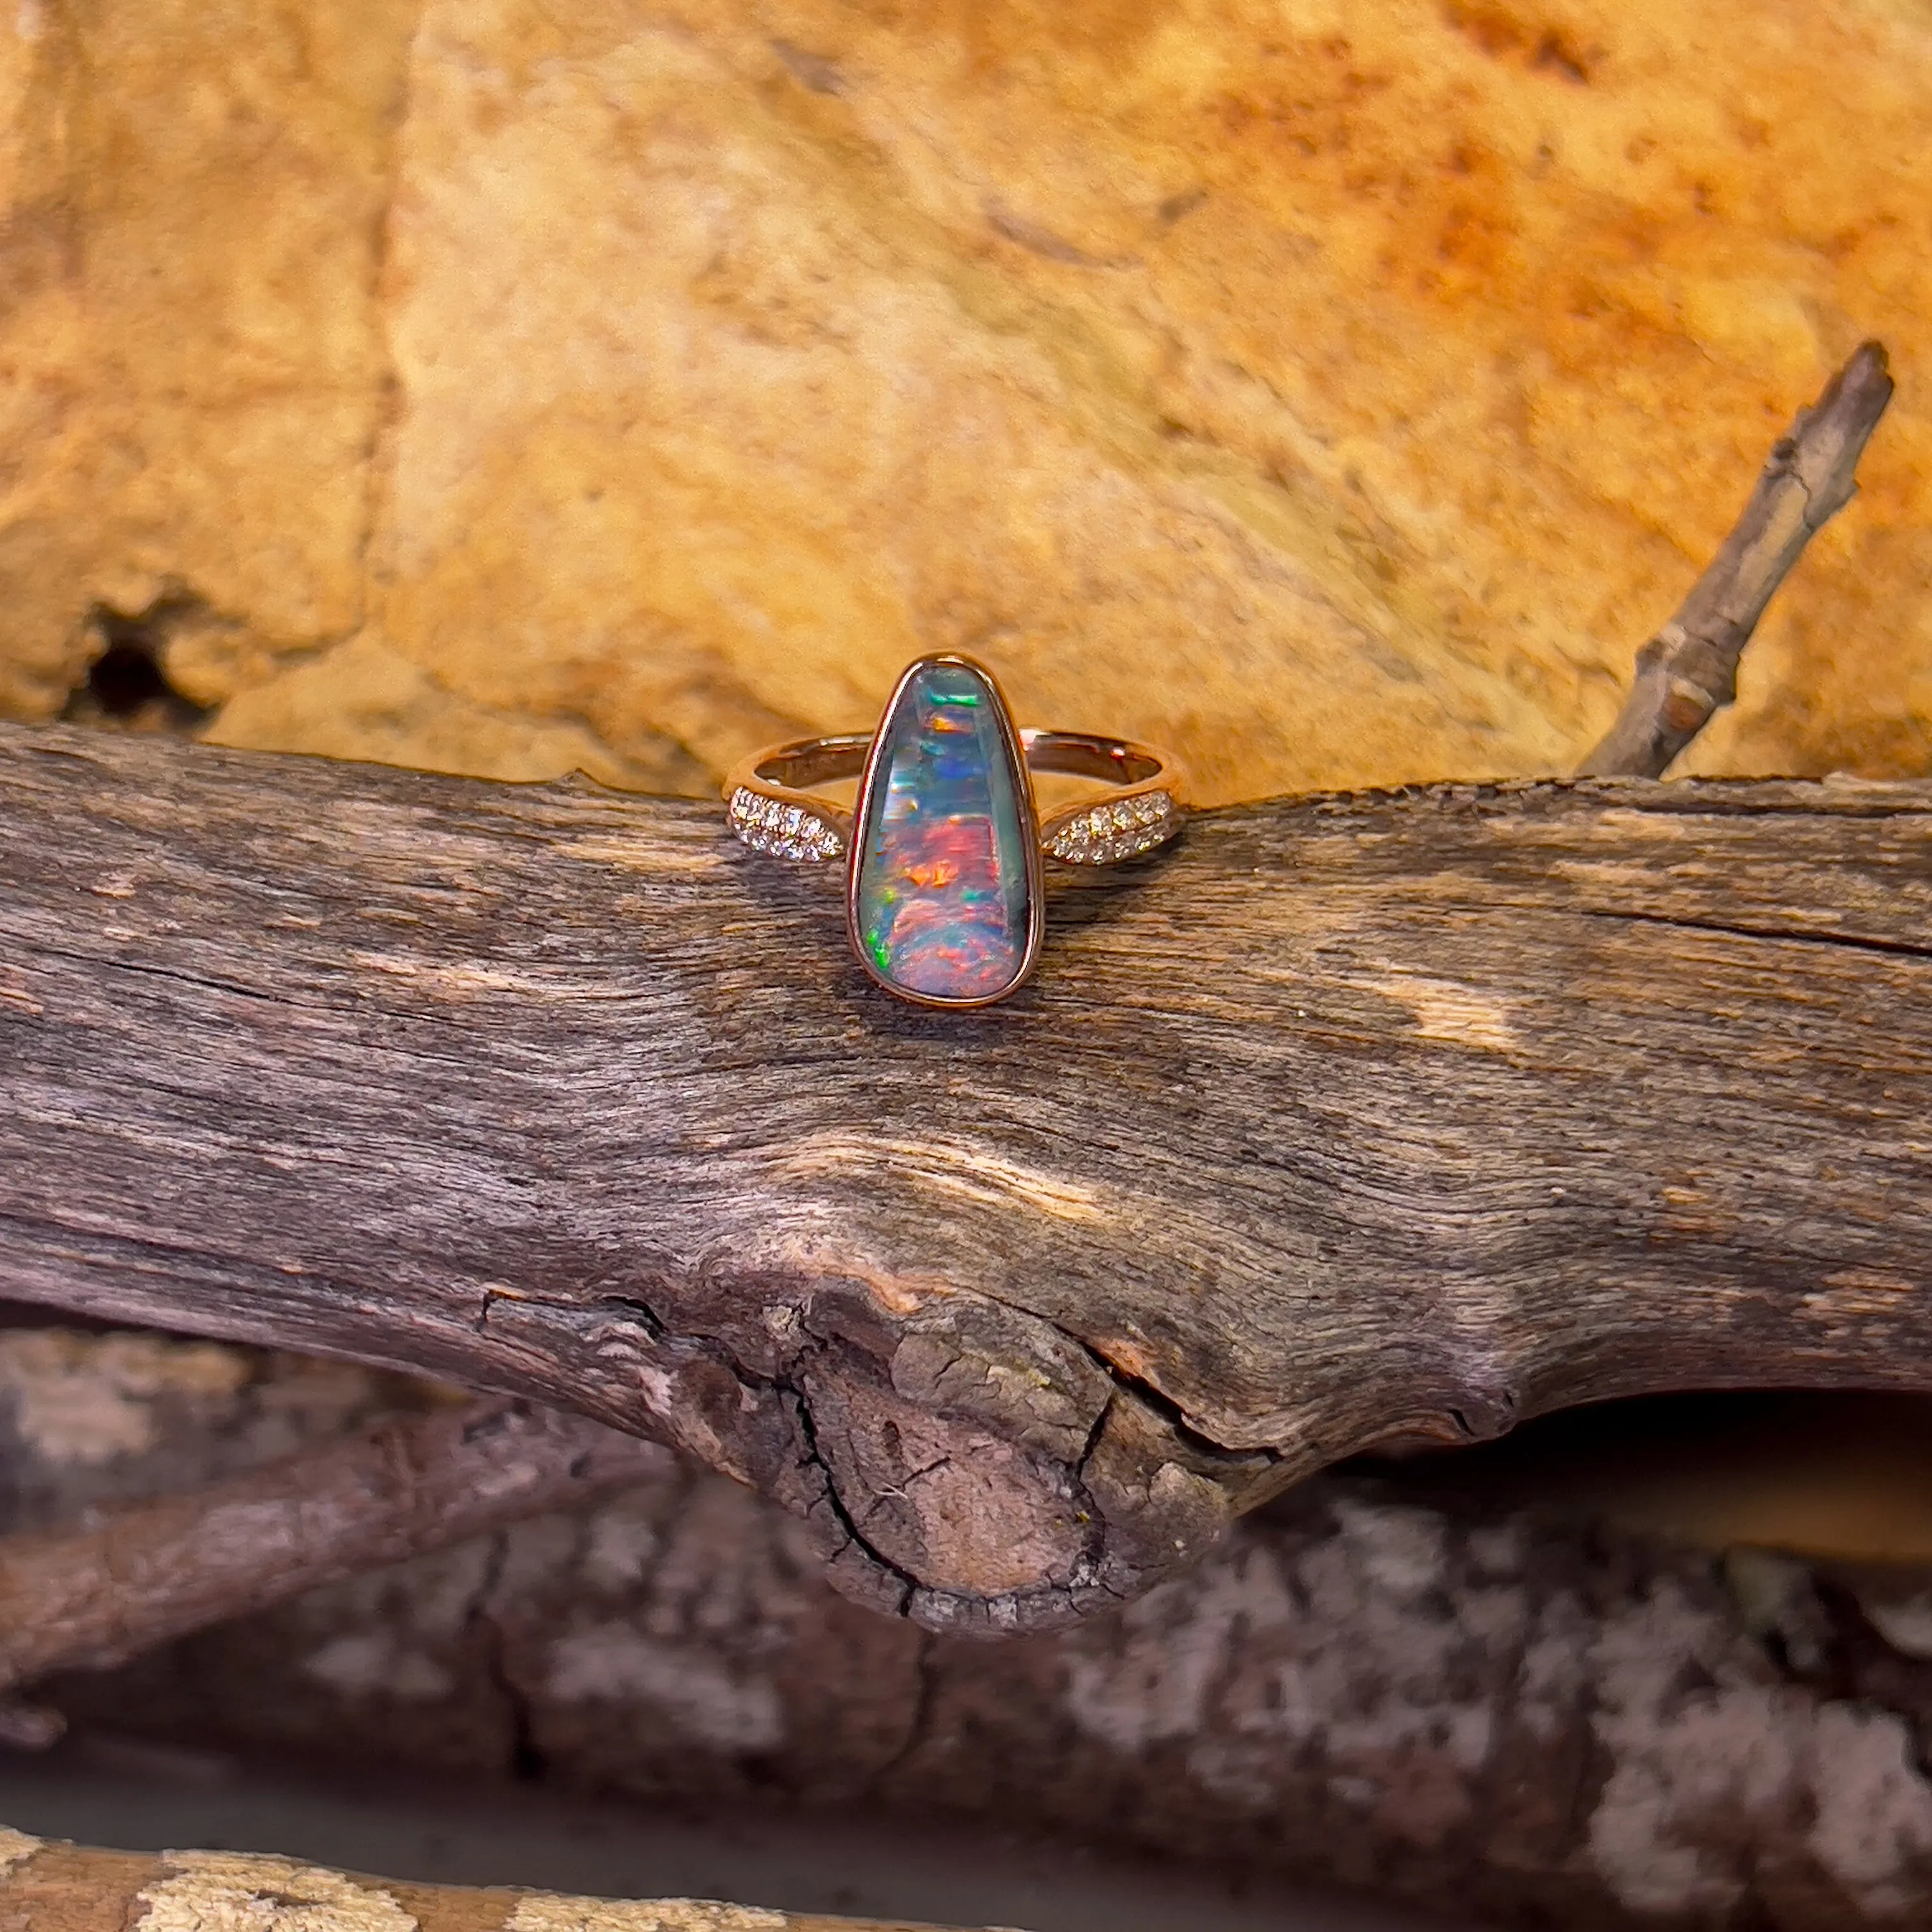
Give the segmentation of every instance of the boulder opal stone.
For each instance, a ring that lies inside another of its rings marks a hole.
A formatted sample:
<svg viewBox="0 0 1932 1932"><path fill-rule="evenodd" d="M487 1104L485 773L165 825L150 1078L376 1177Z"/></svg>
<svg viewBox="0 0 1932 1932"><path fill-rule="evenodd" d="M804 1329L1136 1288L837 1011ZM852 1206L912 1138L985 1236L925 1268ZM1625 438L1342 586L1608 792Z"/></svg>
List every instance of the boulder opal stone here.
<svg viewBox="0 0 1932 1932"><path fill-rule="evenodd" d="M880 725L869 780L860 800L850 891L852 935L868 970L891 990L926 1000L967 1004L997 998L1025 977L1034 946L1034 812L1018 740L992 676L970 662L946 656L920 662L906 674Z"/></svg>

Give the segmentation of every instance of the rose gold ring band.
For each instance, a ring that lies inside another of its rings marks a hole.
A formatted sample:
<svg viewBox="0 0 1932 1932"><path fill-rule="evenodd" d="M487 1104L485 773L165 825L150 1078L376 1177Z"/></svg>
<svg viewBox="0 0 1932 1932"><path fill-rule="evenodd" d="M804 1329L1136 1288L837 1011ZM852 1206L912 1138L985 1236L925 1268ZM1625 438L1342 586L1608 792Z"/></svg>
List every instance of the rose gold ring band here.
<svg viewBox="0 0 1932 1932"><path fill-rule="evenodd" d="M1118 863L1163 844L1180 830L1185 811L1185 778L1176 761L1162 751L1124 739L1086 733L1028 729L1019 734L1029 772L1096 780L1102 788L1066 802L1039 820L1041 850L1069 863ZM766 749L741 761L729 774L722 788L734 834L754 850L809 863L842 859L850 848L853 810L815 788L862 776L874 740L869 733L806 737Z"/></svg>

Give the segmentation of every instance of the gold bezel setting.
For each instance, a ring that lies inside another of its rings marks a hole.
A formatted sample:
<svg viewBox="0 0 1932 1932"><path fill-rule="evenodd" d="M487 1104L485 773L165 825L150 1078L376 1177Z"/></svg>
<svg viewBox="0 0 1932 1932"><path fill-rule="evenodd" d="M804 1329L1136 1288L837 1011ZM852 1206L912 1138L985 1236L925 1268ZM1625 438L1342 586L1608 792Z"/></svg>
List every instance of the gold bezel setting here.
<svg viewBox="0 0 1932 1932"><path fill-rule="evenodd" d="M983 681L992 698L1001 752L1024 822L1028 905L1027 939L1019 970L995 993L956 998L920 992L893 982L867 955L858 926L857 901L863 824L877 781L884 731L812 736L770 748L740 762L723 787L728 826L736 838L758 853L820 866L844 858L848 939L867 976L897 998L919 1006L958 1011L982 1008L1011 997L1035 970L1044 933L1044 858L1077 866L1110 866L1139 857L1172 841L1184 824L1186 807L1185 776L1170 755L1144 744L1099 734L1016 728L999 682L987 667L962 654L945 652L920 658L901 673L880 720L891 718L911 681L933 665L960 666ZM1032 779L1036 773L1094 781L1099 790L1059 805L1042 819ZM856 778L857 800L849 808L818 788Z"/></svg>

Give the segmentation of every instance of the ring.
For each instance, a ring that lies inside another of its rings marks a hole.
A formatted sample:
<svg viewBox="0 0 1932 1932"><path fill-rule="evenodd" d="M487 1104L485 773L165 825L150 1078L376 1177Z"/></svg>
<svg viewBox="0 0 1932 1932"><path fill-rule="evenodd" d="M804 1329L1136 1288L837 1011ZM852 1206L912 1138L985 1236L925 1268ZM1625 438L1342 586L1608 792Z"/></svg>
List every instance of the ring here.
<svg viewBox="0 0 1932 1932"><path fill-rule="evenodd" d="M770 748L741 762L723 788L732 832L753 850L812 863L846 858L848 932L865 970L888 992L919 1004L957 1008L986 1006L1016 991L1034 968L1042 934L1042 855L1077 865L1113 864L1154 849L1178 832L1184 816L1184 775L1167 754L1123 739L1085 733L1018 730L992 673L969 658L946 653L916 660L902 674L874 734L812 737ZM1034 796L1034 773L1097 780L1100 785L1056 806L1042 819ZM849 808L817 788L856 778L857 796Z"/></svg>

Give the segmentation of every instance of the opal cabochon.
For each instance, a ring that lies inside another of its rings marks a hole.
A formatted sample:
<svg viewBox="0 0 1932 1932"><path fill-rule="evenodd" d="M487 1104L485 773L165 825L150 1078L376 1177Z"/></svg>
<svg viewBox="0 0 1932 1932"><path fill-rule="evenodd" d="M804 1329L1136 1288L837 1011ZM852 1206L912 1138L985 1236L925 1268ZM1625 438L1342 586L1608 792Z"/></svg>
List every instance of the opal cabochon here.
<svg viewBox="0 0 1932 1932"><path fill-rule="evenodd" d="M854 944L868 971L892 992L929 1003L966 1006L987 1003L1013 989L1030 970L1039 940L1037 832L1030 787L1018 734L991 674L969 660L950 656L922 659L905 673L879 726L857 802L848 893L848 916Z"/></svg>

